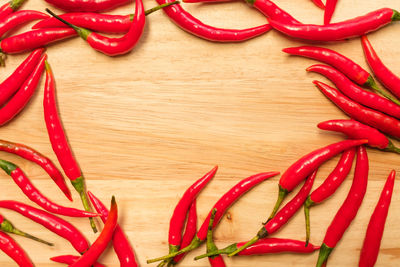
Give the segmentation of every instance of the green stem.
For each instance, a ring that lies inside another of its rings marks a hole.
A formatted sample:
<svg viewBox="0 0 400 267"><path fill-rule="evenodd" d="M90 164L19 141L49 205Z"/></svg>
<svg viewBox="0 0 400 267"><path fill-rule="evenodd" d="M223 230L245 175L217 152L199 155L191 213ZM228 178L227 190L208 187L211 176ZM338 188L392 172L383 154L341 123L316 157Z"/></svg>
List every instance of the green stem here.
<svg viewBox="0 0 400 267"><path fill-rule="evenodd" d="M333 249L324 244L322 244L322 246L320 248L319 255L316 267L320 267L324 266L324 265L327 261L329 256Z"/></svg>
<svg viewBox="0 0 400 267"><path fill-rule="evenodd" d="M400 148L396 147L389 139L389 142L387 148L384 149L384 151L392 152L395 153L400 154Z"/></svg>
<svg viewBox="0 0 400 267"><path fill-rule="evenodd" d="M10 4L11 9L14 11L15 11L27 0L13 0L9 2Z"/></svg>
<svg viewBox="0 0 400 267"><path fill-rule="evenodd" d="M54 246L54 244L43 240L41 239L24 232L14 227L13 224L9 221L5 219L4 219L2 223L0 225L0 229L5 232L10 233L11 233L28 238L42 243L50 246Z"/></svg>
<svg viewBox="0 0 400 267"><path fill-rule="evenodd" d="M310 198L310 196L309 195L304 205L305 222L306 226L306 241L305 246L307 247L309 243L310 237L310 208L314 203Z"/></svg>
<svg viewBox="0 0 400 267"><path fill-rule="evenodd" d="M198 260L207 257L214 256L224 254L228 254L232 253L238 249L237 244L238 243L234 243L223 249L221 249L209 252L205 254L200 255L195 257L194 260Z"/></svg>
<svg viewBox="0 0 400 267"><path fill-rule="evenodd" d="M377 93L381 95L391 101L398 105L400 105L400 101L395 97L393 96L389 93L378 87L378 86L372 76L370 75L368 78L367 82L364 84L374 90Z"/></svg>
<svg viewBox="0 0 400 267"><path fill-rule="evenodd" d="M215 251L219 250L218 249L213 240L213 225L215 217L217 210L215 207L212 211L211 216L209 222L207 234L207 242L206 240L207 253ZM215 256L217 256L216 254Z"/></svg>
<svg viewBox="0 0 400 267"><path fill-rule="evenodd" d="M11 175L11 172L15 170L18 166L17 166L14 164L10 162L3 160L0 159L0 168L1 168L9 175Z"/></svg>
<svg viewBox="0 0 400 267"><path fill-rule="evenodd" d="M146 16L154 12L164 8L172 5L178 4L181 2L179 1L173 1L175 2L170 2L159 5L145 11L145 14ZM133 20L134 14L131 14L130 16L131 20Z"/></svg>
<svg viewBox="0 0 400 267"><path fill-rule="evenodd" d="M393 9L393 14L391 20L394 21L399 21L400 19L400 13L397 11Z"/></svg>
<svg viewBox="0 0 400 267"><path fill-rule="evenodd" d="M250 240L245 244L239 248L237 249L233 252L227 255L230 257L234 256L255 243L259 240L264 238L268 236L268 234L267 230L263 227L262 227L257 234L257 235Z"/></svg>
<svg viewBox="0 0 400 267"><path fill-rule="evenodd" d="M280 184L279 187L279 191L278 198L275 205L273 210L267 221L267 222L263 223L264 225L269 221L273 218L279 209L280 206L284 199L287 195L288 194L288 190L284 189Z"/></svg>
<svg viewBox="0 0 400 267"><path fill-rule="evenodd" d="M168 258L170 259L165 260L159 264L158 263L157 267L161 267L167 264L167 266L174 265L173 260L173 258ZM180 247L181 246L171 245L170 243L169 248L169 253L173 253L179 251Z"/></svg>

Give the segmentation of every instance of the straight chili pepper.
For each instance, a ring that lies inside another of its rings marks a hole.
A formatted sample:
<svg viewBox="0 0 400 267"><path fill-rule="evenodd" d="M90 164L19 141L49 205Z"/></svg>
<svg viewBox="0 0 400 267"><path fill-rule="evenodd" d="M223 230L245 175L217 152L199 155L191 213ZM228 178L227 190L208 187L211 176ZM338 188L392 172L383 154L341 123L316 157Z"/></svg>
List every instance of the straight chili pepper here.
<svg viewBox="0 0 400 267"><path fill-rule="evenodd" d="M89 202L87 198L84 177L80 168L72 152L63 128L60 117L59 117L57 108L55 90L55 80L50 66L46 60L46 78L43 103L44 111L44 117L48 134L52 147L52 148L56 155L60 164L66 175L71 181L71 183L79 194L83 204L84 209L87 211L91 210ZM90 223L94 232L98 232L94 220L90 217Z"/></svg>
<svg viewBox="0 0 400 267"><path fill-rule="evenodd" d="M376 76L388 90L394 94L398 98L400 98L400 78L397 76L385 66L379 57L366 36L361 37L362 45L366 59L370 67Z"/></svg>
<svg viewBox="0 0 400 267"><path fill-rule="evenodd" d="M306 247L306 242L302 241L288 239L268 238L259 240L255 243L237 254L237 256L256 255L261 255L277 253L286 253L290 252L299 253L311 253L319 249L319 247L309 243ZM247 243L249 241L244 241L246 242L241 242L232 244L225 248L209 253L198 256L193 259L197 260L206 257L218 254L230 254L232 253Z"/></svg>
<svg viewBox="0 0 400 267"><path fill-rule="evenodd" d="M279 174L279 172L268 172L264 173L260 173L249 177L242 180L234 186L218 200L212 209L217 209L214 224L214 228L218 224L226 210L238 199L244 194L252 188L263 181ZM169 254L165 256L161 257L155 259L147 260L147 263L151 263L168 259L176 256L190 251L200 246L200 244L207 238L208 225L211 215L211 211L210 211L190 245L184 248L177 252Z"/></svg>
<svg viewBox="0 0 400 267"><path fill-rule="evenodd" d="M61 9L66 11L83 12L98 12L113 9L119 6L132 2L132 0L47 0L45 1Z"/></svg>
<svg viewBox="0 0 400 267"><path fill-rule="evenodd" d="M376 206L369 222L360 256L359 267L370 267L374 266L378 256L382 237L389 208L391 201L395 178L396 173L395 170L392 170L387 179L383 189L380 196L379 200Z"/></svg>
<svg viewBox="0 0 400 267"><path fill-rule="evenodd" d="M62 256L58 256L50 258L50 260L55 261L53 262L64 263L70 265L77 261L79 258L79 256L71 255L60 255ZM97 262L93 264L92 267L104 267L106 266Z"/></svg>
<svg viewBox="0 0 400 267"><path fill-rule="evenodd" d="M96 240L88 250L76 261L69 267L89 267L93 265L97 260L106 248L108 244L113 238L114 231L117 225L118 215L118 210L116 202L113 195L111 202L111 207L106 221L104 227L102 231Z"/></svg>
<svg viewBox="0 0 400 267"><path fill-rule="evenodd" d="M258 231L257 235L245 244L236 250L227 255L231 257L239 253L255 243L259 240L263 239L277 231L289 221L293 216L301 207L306 200L308 195L312 188L317 172L315 169L306 181L301 189L294 198L285 205L276 215L276 216L269 221Z"/></svg>
<svg viewBox="0 0 400 267"><path fill-rule="evenodd" d="M134 267L138 266L135 257L134 251L127 237L121 227L120 227L118 223L115 229L112 241L114 249L119 259L121 267ZM89 191L88 194L90 200L97 212L101 214L101 219L105 224L109 214L109 212L105 205Z"/></svg>
<svg viewBox="0 0 400 267"><path fill-rule="evenodd" d="M363 105L382 112L397 118L400 118L400 105L396 104L391 101L372 92L367 91L360 87L356 85L351 81L343 74L337 70L329 66L317 64L307 68L307 72L308 71L316 72L323 75L332 81L341 92L348 97L357 102Z"/></svg>
<svg viewBox="0 0 400 267"><path fill-rule="evenodd" d="M217 210L214 208L212 211L209 223L206 242L207 252L208 253L218 251L218 249L213 240L213 225L215 217ZM226 265L221 255L217 254L219 255L213 255L208 257L209 262L212 267L225 267Z"/></svg>
<svg viewBox="0 0 400 267"><path fill-rule="evenodd" d="M340 240L352 221L355 217L362 203L367 187L369 166L367 152L364 146L359 146L357 149L357 158L353 182L348 195L328 228L322 245L320 249L318 261L316 266L319 267L326 265L329 255Z"/></svg>
<svg viewBox="0 0 400 267"><path fill-rule="evenodd" d="M0 139L0 151L3 151L17 155L28 160L37 164L43 168L49 175L62 191L69 200L72 201L71 193L65 182L63 175L61 173L51 160L39 152L28 146Z"/></svg>
<svg viewBox="0 0 400 267"><path fill-rule="evenodd" d="M47 198L31 183L29 179L18 166L10 162L0 159L0 168L4 170L7 174L11 176L14 181L23 192L29 199L37 204L44 209L50 212L57 214L73 217L94 217L98 214L72 208L61 206L51 201Z"/></svg>
<svg viewBox="0 0 400 267"><path fill-rule="evenodd" d="M26 0L12 0L8 2L7 3L0 7L0 19L7 16L18 9L25 1Z"/></svg>
<svg viewBox="0 0 400 267"><path fill-rule="evenodd" d="M89 248L89 244L87 240L78 229L68 222L54 215L42 210L33 207L20 202L9 200L0 200L0 208L3 208L15 211L22 215L43 226L54 233L62 237L71 243L71 244L78 252L82 254Z"/></svg>
<svg viewBox="0 0 400 267"><path fill-rule="evenodd" d="M336 191L346 178L350 172L355 155L355 150L356 149L352 148L345 151L342 155L336 166L332 172L328 176L321 185L310 194L304 204L304 211L306 223L306 246L308 245L310 237L310 217L309 215L310 207L315 205L321 203L332 195Z"/></svg>
<svg viewBox="0 0 400 267"><path fill-rule="evenodd" d="M274 217L280 206L282 202L289 192L290 192L302 181L326 161L340 153L348 149L362 144L367 143L367 140L346 140L344 141L338 142L316 150L307 154L302 157L289 167L281 177L279 183L279 192L277 201L271 214L268 219L269 221Z"/></svg>
<svg viewBox="0 0 400 267"><path fill-rule="evenodd" d="M88 13L82 13L68 13L59 15L59 17L76 26L85 28L93 31L107 33L124 33L128 32L135 14L125 15L112 15L108 14ZM64 23L53 17L39 21L31 29L48 28L58 28L69 27ZM179 1L172 2L166 3L165 4L154 7L145 11L146 16L152 13L165 7L179 3Z"/></svg>
<svg viewBox="0 0 400 267"><path fill-rule="evenodd" d="M0 231L0 249L16 262L20 267L34 267L33 263L31 261L27 255L21 247L9 236L7 234Z"/></svg>
<svg viewBox="0 0 400 267"><path fill-rule="evenodd" d="M322 9L325 9L325 4L320 0L312 0L313 3L318 7Z"/></svg>
<svg viewBox="0 0 400 267"><path fill-rule="evenodd" d="M28 238L33 240L50 246L54 246L54 244L43 240L41 239L24 232L14 227L12 223L1 215L0 216L0 230L4 232L11 233Z"/></svg>
<svg viewBox="0 0 400 267"><path fill-rule="evenodd" d="M400 121L394 118L377 111L370 109L359 104L351 100L342 94L336 89L328 85L318 81L312 81L321 91L324 95L328 98L344 112L350 116L351 118L366 124L375 128L396 138L400 138Z"/></svg>
<svg viewBox="0 0 400 267"><path fill-rule="evenodd" d="M327 0L326 3L324 14L324 24L326 25L330 24L331 19L336 8L336 7L338 0Z"/></svg>
<svg viewBox="0 0 400 267"><path fill-rule="evenodd" d="M400 13L390 8L383 8L369 13L363 16L340 22L327 25L301 24L296 24L270 18L268 18L270 25L275 29L288 36L305 40L328 42L331 41L338 41L361 36L368 33L376 30L394 21L400 20Z"/></svg>
<svg viewBox="0 0 400 267"><path fill-rule="evenodd" d="M314 59L330 65L337 69L345 75L350 79L357 83L358 85L368 87L372 89L376 92L384 96L397 104L400 104L400 101L395 98L385 91L379 88L376 83L372 75L356 63L349 58L333 50L321 47L313 46L301 46L299 47L292 47L283 49L282 51L289 54L294 55L306 57Z"/></svg>
<svg viewBox="0 0 400 267"><path fill-rule="evenodd" d="M14 118L17 114L21 112L33 95L37 88L43 72L44 68L44 62L47 56L45 54L40 60L38 64L30 75L21 86L15 94L5 105L0 108L0 126L5 124Z"/></svg>
<svg viewBox="0 0 400 267"><path fill-rule="evenodd" d="M11 30L16 28L21 25L29 22L35 20L43 19L47 19L49 17L48 15L38 11L30 10L21 10L23 11L18 11L7 16L3 18L0 18L0 37L1 39L4 35L4 34Z"/></svg>

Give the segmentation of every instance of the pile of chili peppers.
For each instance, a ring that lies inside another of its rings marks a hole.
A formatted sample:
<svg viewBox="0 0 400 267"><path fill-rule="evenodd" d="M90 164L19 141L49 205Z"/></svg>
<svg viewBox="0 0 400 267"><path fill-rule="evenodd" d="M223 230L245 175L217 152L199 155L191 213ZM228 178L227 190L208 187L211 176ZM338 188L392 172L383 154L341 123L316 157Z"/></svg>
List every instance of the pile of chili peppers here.
<svg viewBox="0 0 400 267"><path fill-rule="evenodd" d="M219 249L213 240L213 232L229 207L255 186L278 175L276 171L256 174L241 180L217 200L201 225L197 228L197 197L216 174L218 167L212 169L188 188L178 202L170 219L168 241L169 254L155 259L148 259L147 263L160 262L158 266L169 266L178 264L186 254L206 242L206 254L195 256L195 261L207 257L211 266L226 266L222 255L235 256L259 255L278 253L312 253L319 250L319 256L315 266L326 266L328 258L357 214L367 189L369 164L366 146L400 154L400 150L390 138L400 139L400 79L385 66L365 35L400 19L400 13L390 8L382 8L359 17L340 22L330 23L338 0L313 0L314 4L324 10L323 25L304 24L269 0L245 0L264 15L269 23L246 29L226 29L213 27L202 22L183 9L178 0L157 0L158 6L145 10L142 0L136 0L134 13L127 15L112 15L99 13L133 2L128 0L45 0L50 4L69 13L58 15L46 8L51 17L43 12L32 10L18 10L25 0L12 0L0 7L0 50L2 54L0 62L4 66L4 55L32 51L12 74L0 84L0 126L4 126L12 120L23 110L37 90L41 77L45 73L45 84L43 100L44 120L52 148L62 169L63 174L49 158L29 146L0 139L0 150L23 158L40 166L50 177L71 202L72 196L64 177L63 172L80 196L84 210L62 206L49 199L36 188L21 168L9 161L0 158L0 166L13 180L29 200L39 205L40 209L12 200L0 200L0 208L12 210L41 225L67 240L78 254L54 256L51 260L73 266L105 266L97 261L110 242L122 266L131 267L138 266L133 248L118 221L118 210L115 196L111 198L110 210L92 193L86 190L85 178L69 143L57 107L55 79L44 48L51 43L75 36L80 36L95 50L109 56L123 55L132 51L140 40L146 24L146 16L160 9L180 28L200 38L215 42L241 42L254 38L274 29L288 36L306 41L330 42L360 37L366 59L374 74L387 90L380 88L371 74L349 58L333 50L316 46L302 46L282 49L288 54L310 58L329 65L318 64L308 67L307 71L319 73L333 82L338 89L318 81L313 82L323 94L352 119L346 120L330 120L317 124L320 129L343 133L348 139L313 150L297 160L282 174L278 184L279 192L277 201L270 215L253 238ZM373 266L377 259L394 186L395 170L390 172L368 226L360 256L359 266ZM311 244L310 209L333 195L350 173L354 159L356 163L352 185L347 196L327 229L323 243L319 246ZM21 266L34 266L27 254L7 233L23 236L50 246L55 245L20 230L0 214L0 249ZM305 241L270 237L285 225L304 206L306 236ZM88 217L93 231L98 232L94 218L99 217L105 226L92 245L74 225L54 214L70 217ZM320 186L312 191L314 181L321 166L337 155L341 155L336 166ZM6 35L21 26L35 20L39 20L30 31L10 36ZM296 195L282 208L282 201L304 181L303 185ZM218 2L227 0L182 0L186 3ZM124 34L120 37L103 36L99 33Z"/></svg>

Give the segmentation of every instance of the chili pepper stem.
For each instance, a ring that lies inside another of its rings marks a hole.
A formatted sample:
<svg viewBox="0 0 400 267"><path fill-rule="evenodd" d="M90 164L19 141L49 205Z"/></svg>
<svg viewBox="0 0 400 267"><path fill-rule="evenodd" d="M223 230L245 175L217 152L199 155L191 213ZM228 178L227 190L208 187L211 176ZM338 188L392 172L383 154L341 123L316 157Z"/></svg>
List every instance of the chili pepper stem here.
<svg viewBox="0 0 400 267"><path fill-rule="evenodd" d="M173 1L175 2L170 2L159 5L145 11L145 14L146 16L154 12L164 8L172 5L178 4L181 2L179 1ZM130 20L133 20L134 14L130 14Z"/></svg>
<svg viewBox="0 0 400 267"><path fill-rule="evenodd" d="M373 76L369 76L367 82L364 84L374 90L377 93L390 100L395 103L395 104L400 105L400 101L394 97L390 94L378 87L378 86L375 81L372 77Z"/></svg>
<svg viewBox="0 0 400 267"><path fill-rule="evenodd" d="M86 211L91 211L91 209L87 195L87 193L85 187L83 175L74 180L71 180L71 183L76 190L79 194L84 208ZM97 228L95 223L94 218L90 217L89 216L90 224L95 234L96 232L97 234Z"/></svg>
<svg viewBox="0 0 400 267"><path fill-rule="evenodd" d="M179 251L180 247L181 246L171 245L170 243L169 248L169 253L173 253ZM158 263L157 267L161 267L165 265L166 263L168 267L169 265L170 267L171 262L172 264L173 258L169 258L171 259L165 260L159 264Z"/></svg>
<svg viewBox="0 0 400 267"><path fill-rule="evenodd" d="M314 205L314 203L310 198L310 196L309 196L306 201L304 205L305 222L306 226L306 241L305 246L307 247L309 243L310 237L310 217L309 213L310 211L310 207Z"/></svg>
<svg viewBox="0 0 400 267"><path fill-rule="evenodd" d="M14 11L20 7L26 0L12 0L11 2L10 0L10 5L11 9L15 10Z"/></svg>
<svg viewBox="0 0 400 267"><path fill-rule="evenodd" d="M80 37L85 40L87 40L88 36L93 32L84 28L78 27L74 25L63 19L50 10L51 9L46 8L45 10L51 15L68 26L75 30Z"/></svg>
<svg viewBox="0 0 400 267"><path fill-rule="evenodd" d="M214 251L208 252L205 254L200 255L195 257L194 260L198 260L203 258L218 255L225 254L229 254L234 252L237 248L237 243L234 243L222 249L219 249Z"/></svg>
<svg viewBox="0 0 400 267"><path fill-rule="evenodd" d="M400 12L399 12L395 10L393 10L393 14L391 19L393 20L391 21L399 21L400 19Z"/></svg>
<svg viewBox="0 0 400 267"><path fill-rule="evenodd" d="M331 248L324 244L322 244L320 248L319 255L316 267L321 267L326 266L326 263L331 252L332 252L333 248Z"/></svg>
<svg viewBox="0 0 400 267"><path fill-rule="evenodd" d="M285 197L286 197L288 193L289 192L280 185L279 186L279 191L278 198L275 205L273 210L267 221L263 223L264 225L274 217L278 210Z"/></svg>
<svg viewBox="0 0 400 267"><path fill-rule="evenodd" d="M54 246L54 244L43 240L41 239L24 232L20 230L15 228L11 222L5 219L4 219L2 223L0 225L0 229L5 232L10 233L11 233L28 238L42 243L50 246Z"/></svg>
<svg viewBox="0 0 400 267"><path fill-rule="evenodd" d="M215 218L215 213L216 215L217 210L215 207L212 211L211 216L209 222L207 234L207 242L206 240L207 253L211 252L218 251L218 249L214 243L213 240L213 226ZM217 256L216 254L215 256Z"/></svg>
<svg viewBox="0 0 400 267"><path fill-rule="evenodd" d="M383 150L386 151L395 153L400 154L400 148L397 147L389 140L388 146Z"/></svg>
<svg viewBox="0 0 400 267"><path fill-rule="evenodd" d="M0 66L4 67L5 66L6 54L2 53L0 48Z"/></svg>
<svg viewBox="0 0 400 267"><path fill-rule="evenodd" d="M255 237L254 237L249 241L245 244L239 248L237 249L233 252L227 255L230 257L234 256L255 243L259 240L264 238L268 236L268 232L267 231L263 226L259 231Z"/></svg>
<svg viewBox="0 0 400 267"><path fill-rule="evenodd" d="M201 240L196 236L193 240L190 245L176 252L160 257L148 260L147 261L148 264L152 263L169 259L181 254L186 253L197 248L201 244L202 240Z"/></svg>

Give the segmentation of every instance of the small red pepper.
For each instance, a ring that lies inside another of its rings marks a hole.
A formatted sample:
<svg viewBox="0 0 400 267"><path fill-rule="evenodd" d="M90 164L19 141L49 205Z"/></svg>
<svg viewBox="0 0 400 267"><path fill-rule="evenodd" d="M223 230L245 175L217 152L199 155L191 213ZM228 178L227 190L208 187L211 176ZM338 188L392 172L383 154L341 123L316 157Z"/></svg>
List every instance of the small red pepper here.
<svg viewBox="0 0 400 267"><path fill-rule="evenodd" d="M58 256L50 258L50 260L51 260L58 263L64 263L70 265L77 261L79 258L79 256L71 255L60 255L62 256ZM92 267L104 267L106 266L97 262L93 264Z"/></svg>
<svg viewBox="0 0 400 267"><path fill-rule="evenodd" d="M48 15L38 11L30 10L21 10L23 11L18 11L7 16L3 18L0 18L0 37L1 39L4 35L4 34L11 30L16 28L21 25L29 22L34 20L45 19L49 17Z"/></svg>
<svg viewBox="0 0 400 267"><path fill-rule="evenodd" d="M8 2L7 3L0 7L0 19L7 16L18 9L26 0L12 0Z"/></svg>
<svg viewBox="0 0 400 267"><path fill-rule="evenodd" d="M82 12L98 12L113 9L119 6L132 2L132 0L47 0L45 1L63 10L69 11Z"/></svg>
<svg viewBox="0 0 400 267"><path fill-rule="evenodd" d="M369 267L374 266L378 256L382 237L389 208L391 201L395 178L396 173L395 170L392 170L387 179L383 189L380 196L379 200L376 206L369 222L360 256L359 267Z"/></svg>
<svg viewBox="0 0 400 267"><path fill-rule="evenodd" d="M318 261L316 266L318 267L325 266L330 254L342 237L356 215L362 203L367 188L368 178L368 172L369 168L367 152L364 146L359 146L357 149L357 158L353 182L348 195L328 228L322 245L320 249Z"/></svg>
<svg viewBox="0 0 400 267"><path fill-rule="evenodd" d="M207 254L213 252L218 251L218 249L213 240L213 225L215 217L217 210L214 208L212 211L210 219L208 228L206 244L207 250ZM212 267L225 267L226 265L221 255L217 254L219 255L213 255L208 257L209 262Z"/></svg>
<svg viewBox="0 0 400 267"><path fill-rule="evenodd" d="M320 0L312 0L313 3L318 7L322 9L325 9L325 4Z"/></svg>
<svg viewBox="0 0 400 267"><path fill-rule="evenodd" d="M326 4L324 14L324 24L326 25L330 24L331 19L336 8L337 2L339 0L326 0Z"/></svg>
<svg viewBox="0 0 400 267"><path fill-rule="evenodd" d="M5 253L17 263L19 267L34 267L33 263L31 261L27 255L21 247L9 236L6 233L0 232L0 250L1 250Z"/></svg>

